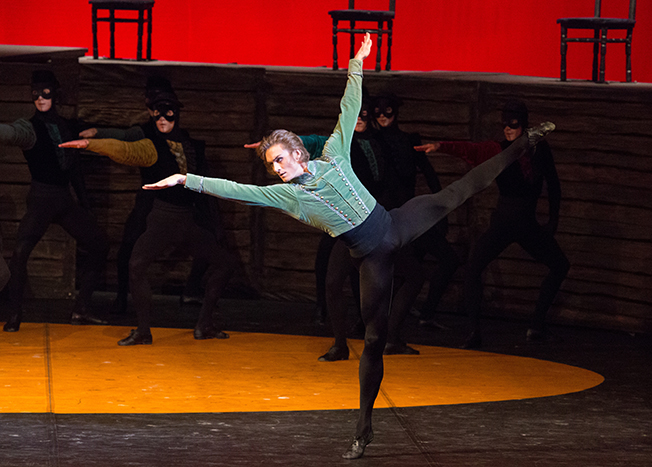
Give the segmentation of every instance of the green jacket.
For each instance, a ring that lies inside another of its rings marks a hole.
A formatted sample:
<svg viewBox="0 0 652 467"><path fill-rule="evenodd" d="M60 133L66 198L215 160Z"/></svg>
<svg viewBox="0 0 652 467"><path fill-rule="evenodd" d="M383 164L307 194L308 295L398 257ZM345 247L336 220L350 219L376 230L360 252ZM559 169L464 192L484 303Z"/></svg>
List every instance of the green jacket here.
<svg viewBox="0 0 652 467"><path fill-rule="evenodd" d="M335 237L347 232L364 222L376 205L376 200L360 182L353 171L350 161L350 147L361 105L362 95L362 60L351 59L349 63L348 79L346 89L340 104L341 112L335 129L326 142L321 156L308 162L308 171L290 182L267 186L246 185L223 179L202 177L191 174L187 174L186 188L225 199L241 202L248 205L277 208L295 219L320 229Z"/></svg>

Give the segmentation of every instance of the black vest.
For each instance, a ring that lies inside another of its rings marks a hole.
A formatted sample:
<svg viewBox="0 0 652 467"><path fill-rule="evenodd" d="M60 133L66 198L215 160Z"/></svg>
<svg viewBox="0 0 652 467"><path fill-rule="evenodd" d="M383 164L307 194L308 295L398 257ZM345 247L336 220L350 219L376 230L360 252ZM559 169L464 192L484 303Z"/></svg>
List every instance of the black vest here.
<svg viewBox="0 0 652 467"><path fill-rule="evenodd" d="M78 163L78 151L73 149L65 149L57 147L61 142L73 140L73 133L68 121L58 116L50 123L46 124L38 115L34 115L30 120L36 135L36 144L30 149L23 151L32 179L39 182L52 185L65 186L71 182L71 174Z"/></svg>
<svg viewBox="0 0 652 467"><path fill-rule="evenodd" d="M156 182L169 176L181 172L175 157L170 150L167 141L157 130L154 122L151 120L141 126L144 135L154 143L158 156L157 162L150 167L141 167L141 175L143 182L147 184ZM185 130L180 130L182 134L182 145L187 164L188 173L200 175L206 175L205 145L203 141L191 139ZM180 185L168 189L156 191L156 197L162 201L181 206L188 206L194 204L196 193L186 189Z"/></svg>

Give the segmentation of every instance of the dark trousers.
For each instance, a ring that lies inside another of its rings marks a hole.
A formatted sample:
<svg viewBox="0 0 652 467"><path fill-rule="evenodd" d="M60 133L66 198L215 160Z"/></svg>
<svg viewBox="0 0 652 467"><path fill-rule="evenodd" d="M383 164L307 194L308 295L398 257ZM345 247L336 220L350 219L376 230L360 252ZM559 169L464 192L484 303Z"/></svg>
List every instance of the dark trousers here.
<svg viewBox="0 0 652 467"><path fill-rule="evenodd" d="M526 137L520 137L504 151L468 172L464 177L435 194L418 196L408 201L400 207L389 211L391 222L385 233L383 240L370 254L354 259L360 275L361 312L365 327L364 349L361 356L359 369L360 387L360 412L356 430L356 436L365 436L371 429L371 418L373 405L378 394L384 371L383 354L387 338L388 324L392 294L392 284L395 260L400 249L408 245L425 233L474 194L486 188L506 167L517 159L529 146Z"/></svg>
<svg viewBox="0 0 652 467"><path fill-rule="evenodd" d="M15 248L9 266L11 274L7 289L11 314L20 316L22 312L22 302L27 279L27 262L35 246L42 238L50 224L54 223L59 225L77 241L77 245L86 253L79 275L79 293L76 304L76 309L83 314L89 308L92 294L97 285L101 273L104 268L109 247L105 233L98 225L91 213L77 204L72 197L69 187L62 187L32 182L27 198L27 210L19 225Z"/></svg>
<svg viewBox="0 0 652 467"><path fill-rule="evenodd" d="M491 219L489 228L478 240L471 253L467 266L464 291L464 303L475 331L480 331L481 302L483 293L482 271L512 243L517 243L531 256L537 261L547 266L549 270L542 284L530 327L539 331L544 329L546 315L570 267L570 263L550 231L540 225L535 218L536 206L531 200L512 199L501 197Z"/></svg>
<svg viewBox="0 0 652 467"><path fill-rule="evenodd" d="M208 275L204 300L196 326L203 329L213 325L212 316L222 292L231 276L234 263L230 254L224 245L217 242L214 233L198 225L193 218L193 213L191 207L181 207L157 200L155 200L151 211L147 218L147 229L137 240L132 253L130 263L130 287L138 321L138 331L145 334L150 333L151 289L147 272L149 267L168 247L177 246L191 254L194 259L198 259L210 265Z"/></svg>
<svg viewBox="0 0 652 467"><path fill-rule="evenodd" d="M147 191L140 189L137 194L134 206L125 223L122 240L118 251L116 260L117 266L118 298L126 303L127 298L129 291L129 262L135 245L138 239L145 231L147 227L147 218L152 209L155 193L151 191ZM209 265L205 262L198 258L193 260L191 271L186 282L183 294L186 296L201 296L201 283Z"/></svg>

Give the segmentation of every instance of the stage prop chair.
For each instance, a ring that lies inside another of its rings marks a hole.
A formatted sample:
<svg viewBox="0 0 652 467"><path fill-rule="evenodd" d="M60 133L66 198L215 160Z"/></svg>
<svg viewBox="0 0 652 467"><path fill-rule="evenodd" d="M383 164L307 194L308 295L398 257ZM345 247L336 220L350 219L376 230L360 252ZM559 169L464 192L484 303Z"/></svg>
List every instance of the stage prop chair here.
<svg viewBox="0 0 652 467"><path fill-rule="evenodd" d="M605 66L606 48L608 43L625 43L626 51L626 81L631 83L631 52L632 34L635 23L636 0L629 0L629 18L609 18L601 17L601 0L595 0L595 8L594 17L561 18L556 21L561 27L561 64L560 81L566 81L566 56L568 43L575 42L593 43L593 58L592 81L605 83ZM567 29L593 30L593 37L567 38ZM627 32L625 38L607 38L608 30L623 30Z"/></svg>
<svg viewBox="0 0 652 467"><path fill-rule="evenodd" d="M155 1L153 0L88 0L92 7L93 55L94 59L98 59L98 45L97 22L108 22L110 29L110 54L109 58L115 59L115 23L138 23L138 29L137 61L142 61L143 35L145 22L147 25L147 37L146 60L151 60L152 11ZM116 18L116 11L138 11L138 18ZM98 17L98 10L108 10L108 17Z"/></svg>
<svg viewBox="0 0 652 467"><path fill-rule="evenodd" d="M389 10L365 10L355 9L355 0L349 0L347 10L333 10L328 12L332 19L333 23L333 70L338 70L337 33L348 33L350 36L350 58L354 58L355 38L355 34L363 34L368 33L377 35L377 54L375 71L381 71L381 56L382 36L387 34L387 50L386 71L391 71L391 54L393 21L395 16L395 0L389 0ZM368 27L356 28L356 21L368 23L377 22L377 27ZM339 21L349 21L349 28L338 28Z"/></svg>

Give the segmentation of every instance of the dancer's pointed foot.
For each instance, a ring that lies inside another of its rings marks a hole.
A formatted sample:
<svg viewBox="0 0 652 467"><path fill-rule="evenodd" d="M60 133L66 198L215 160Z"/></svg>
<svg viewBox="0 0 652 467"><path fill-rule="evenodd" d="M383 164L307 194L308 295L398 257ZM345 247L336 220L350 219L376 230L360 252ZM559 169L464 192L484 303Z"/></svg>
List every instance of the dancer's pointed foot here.
<svg viewBox="0 0 652 467"><path fill-rule="evenodd" d="M19 331L20 326L21 322L21 316L18 314L13 314L5 324L3 328L4 333L5 332L15 332Z"/></svg>
<svg viewBox="0 0 652 467"><path fill-rule="evenodd" d="M364 453L366 446L372 442L374 437L373 431L371 431L365 436L355 438L347 450L342 456L343 458L348 459L357 459L362 457Z"/></svg>
<svg viewBox="0 0 652 467"><path fill-rule="evenodd" d="M151 333L141 333L137 330L131 330L130 334L125 338L119 341L117 345L122 346L145 345L151 345L153 341Z"/></svg>
<svg viewBox="0 0 652 467"><path fill-rule="evenodd" d="M526 132L529 143L530 146L534 146L542 139L550 133L555 130L556 127L554 123L550 122L543 122L537 126L527 129Z"/></svg>
<svg viewBox="0 0 652 467"><path fill-rule="evenodd" d="M387 343L384 350L384 355L419 355L420 353L419 351L411 347L404 343L400 342L401 343Z"/></svg>
<svg viewBox="0 0 652 467"><path fill-rule="evenodd" d="M348 346L341 347L333 346L327 351L327 353L319 357L317 361L324 362L330 362L344 360L348 360L349 356L349 351Z"/></svg>
<svg viewBox="0 0 652 467"><path fill-rule="evenodd" d="M198 340L215 339L228 339L230 336L226 333L220 330L213 326L211 326L204 328L200 327L196 327L193 332L194 339Z"/></svg>
<svg viewBox="0 0 652 467"><path fill-rule="evenodd" d="M82 314L73 312L71 316L71 325L106 325L110 323L106 320L102 319L89 314Z"/></svg>

